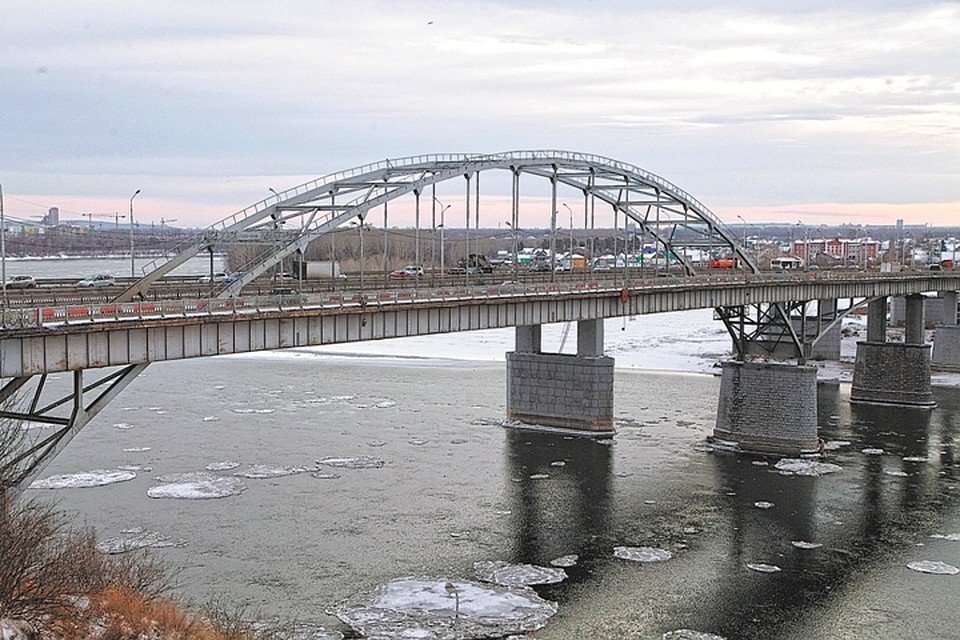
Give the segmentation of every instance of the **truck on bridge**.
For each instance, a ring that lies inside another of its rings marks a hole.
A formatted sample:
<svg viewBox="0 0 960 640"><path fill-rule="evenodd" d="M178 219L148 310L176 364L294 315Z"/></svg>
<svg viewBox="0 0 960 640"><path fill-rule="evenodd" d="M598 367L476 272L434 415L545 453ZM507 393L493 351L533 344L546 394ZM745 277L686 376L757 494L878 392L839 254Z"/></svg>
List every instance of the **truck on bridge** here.
<svg viewBox="0 0 960 640"><path fill-rule="evenodd" d="M313 279L343 279L347 276L341 271L339 261L323 260L321 261L306 261L297 263L298 269L295 273L295 278L308 280Z"/></svg>

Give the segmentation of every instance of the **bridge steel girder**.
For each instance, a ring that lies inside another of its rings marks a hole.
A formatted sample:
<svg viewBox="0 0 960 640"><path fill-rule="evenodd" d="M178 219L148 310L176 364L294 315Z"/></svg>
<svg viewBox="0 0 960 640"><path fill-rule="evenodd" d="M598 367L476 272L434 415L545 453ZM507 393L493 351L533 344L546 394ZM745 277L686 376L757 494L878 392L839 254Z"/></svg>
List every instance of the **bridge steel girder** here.
<svg viewBox="0 0 960 640"><path fill-rule="evenodd" d="M0 458L0 476L12 484L7 487L0 486L0 499L15 500L83 427L91 420L147 367L147 363L128 365L109 372L90 383L84 384L85 369L72 371L72 383L69 389L56 389L45 374L12 378L0 388L0 400L5 408L0 411L0 419L9 420L20 425L23 441ZM35 382L30 401L22 408L9 408L14 395L28 387ZM43 429L22 429L23 424L47 427Z"/></svg>
<svg viewBox="0 0 960 640"><path fill-rule="evenodd" d="M273 305L263 308L230 305L186 314L180 306L165 316L145 317L135 322L122 319L8 330L0 341L0 378L14 378L52 372L128 365L222 354L471 330L611 318L671 311L749 306L760 300L786 303L799 299L871 298L960 288L960 277L924 276L802 280L749 276L736 279L691 278L663 279L622 288L547 290L538 293L467 291L446 297L402 298L311 305L309 299L287 309Z"/></svg>

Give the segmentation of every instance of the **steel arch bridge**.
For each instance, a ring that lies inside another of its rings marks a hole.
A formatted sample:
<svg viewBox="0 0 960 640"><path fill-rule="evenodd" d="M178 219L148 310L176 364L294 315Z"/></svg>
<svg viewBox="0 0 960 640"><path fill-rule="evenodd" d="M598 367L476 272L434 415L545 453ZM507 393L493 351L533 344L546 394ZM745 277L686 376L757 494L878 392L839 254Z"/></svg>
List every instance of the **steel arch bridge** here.
<svg viewBox="0 0 960 640"><path fill-rule="evenodd" d="M208 227L194 243L176 249L177 256L167 261L155 261L143 266L143 278L122 294L119 300L128 300L145 293L155 281L189 259L214 246L229 244L261 244L270 248L253 262L239 267L243 277L220 290L221 297L236 296L242 287L291 256L302 252L312 242L356 219L362 224L372 210L412 194L419 221L422 195L440 182L464 179L467 230L471 214L480 226L480 173L506 170L513 176L511 226L517 228L520 215L520 177L526 175L545 179L551 184L551 230L556 230L558 184L582 192L585 227L594 225L598 200L618 228L618 215L624 215L624 226L632 222L638 232L655 241L664 253L678 260L689 275L697 272L691 256L695 250L716 249L736 258L741 268L758 271L758 266L720 219L689 193L661 177L633 165L598 155L556 150L535 150L485 154L438 154L389 159L334 173L274 194ZM431 212L435 212L435 195L428 199ZM471 213L471 196L475 206Z"/></svg>
<svg viewBox="0 0 960 640"><path fill-rule="evenodd" d="M556 240L558 186L582 193L584 228L594 229L597 213L614 222L597 228L616 229L634 224L636 231L657 244L662 254L679 263L687 274L697 274L697 256L713 249L735 259L738 269L758 273L758 265L719 218L689 193L661 177L633 165L598 155L554 150L537 150L484 154L437 154L388 159L342 171L278 192L208 227L191 243L178 248L173 258L154 261L143 268L141 278L115 298L116 303L141 299L159 279L198 254L222 245L249 244L266 247L253 262L239 267L243 276L214 293L217 298L237 297L244 286L281 263L286 257L303 253L310 243L356 219L362 227L371 210L412 195L419 229L422 196L427 196L434 230L435 184L463 179L467 231L473 215L474 228L481 228L480 174L492 171L508 171L512 177L510 227L518 229L521 215L521 176L531 176L550 184L551 238ZM11 460L0 460L0 468L15 469L20 489L90 421L149 365L129 364L92 382L84 382L83 371L74 372L73 391L47 404L40 402L47 376L41 374L25 411L0 411L7 418L43 420L58 427L57 431ZM718 315L732 335L740 359L749 354L745 347L759 337L763 343L778 345L778 355L783 355L782 344L801 359L807 347L792 326L789 313L805 302L718 308ZM25 390L32 376L10 379L0 389L0 403ZM68 417L45 417L66 406ZM85 394L94 397L89 403L84 400Z"/></svg>

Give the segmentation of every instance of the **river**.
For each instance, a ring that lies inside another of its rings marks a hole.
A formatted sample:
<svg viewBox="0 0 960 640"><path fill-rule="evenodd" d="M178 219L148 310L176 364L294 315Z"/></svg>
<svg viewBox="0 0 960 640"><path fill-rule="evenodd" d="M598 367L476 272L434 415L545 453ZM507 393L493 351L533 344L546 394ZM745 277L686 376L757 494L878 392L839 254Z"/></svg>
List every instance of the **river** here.
<svg viewBox="0 0 960 640"><path fill-rule="evenodd" d="M42 478L99 470L127 470L129 480L96 487L29 491L33 498L52 499L107 539L150 531L170 545L152 551L178 570L178 591L194 601L214 600L229 608L244 606L251 615L309 622L346 631L327 611L345 599L401 576L473 577L473 562L488 560L545 565L559 556L578 554L565 582L535 588L540 595L559 604L557 613L534 637L546 640L582 638L658 638L665 632L686 628L733 638L860 638L953 637L960 621L960 576L923 574L906 566L921 559L960 565L960 479L955 447L960 426L960 391L936 387L937 409L927 412L850 405L847 366L826 365L819 395L820 436L838 444L825 458L841 470L818 478L783 474L770 461L712 453L703 446L714 425L719 379L710 374L729 342L709 312L697 311L606 322L607 352L617 358L615 389L617 436L607 444L504 428L505 370L502 353L512 347L512 331L493 331L153 364L88 426L45 471ZM173 481L198 472L213 474L235 488L216 500L164 491ZM673 554L667 562L637 563L613 557L618 546L655 547ZM545 330L544 349L570 351L576 339L555 325Z"/></svg>

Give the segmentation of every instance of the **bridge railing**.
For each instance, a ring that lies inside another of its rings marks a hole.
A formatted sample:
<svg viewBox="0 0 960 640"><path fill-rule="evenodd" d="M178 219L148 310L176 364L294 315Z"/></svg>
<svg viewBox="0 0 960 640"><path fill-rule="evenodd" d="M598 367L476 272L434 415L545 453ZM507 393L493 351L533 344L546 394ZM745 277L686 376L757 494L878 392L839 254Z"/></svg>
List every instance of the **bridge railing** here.
<svg viewBox="0 0 960 640"><path fill-rule="evenodd" d="M618 295L626 288L629 295L651 291L717 285L770 284L811 281L837 282L842 281L940 279L950 274L864 274L817 272L794 274L753 274L737 272L730 274L716 274L674 277L629 277L618 280L587 279L574 281L544 282L507 281L497 284L450 283L434 286L419 285L409 288L376 289L241 296L234 298L204 298L49 305L4 309L0 315L3 330L54 328L80 324L204 316L246 314L303 310L379 307L393 305L439 302L468 302L473 300L532 298L561 295Z"/></svg>

